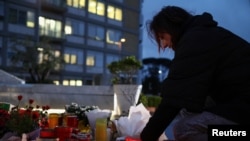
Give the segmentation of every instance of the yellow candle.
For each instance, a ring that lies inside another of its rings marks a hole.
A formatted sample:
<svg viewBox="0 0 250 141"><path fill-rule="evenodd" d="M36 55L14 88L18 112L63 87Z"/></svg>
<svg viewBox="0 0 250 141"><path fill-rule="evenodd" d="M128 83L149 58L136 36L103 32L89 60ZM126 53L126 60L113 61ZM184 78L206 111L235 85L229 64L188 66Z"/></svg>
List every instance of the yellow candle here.
<svg viewBox="0 0 250 141"><path fill-rule="evenodd" d="M54 129L57 125L58 127L59 115L60 114L54 113L50 113L49 116L48 120L49 122L49 128L52 129Z"/></svg>
<svg viewBox="0 0 250 141"><path fill-rule="evenodd" d="M95 141L107 141L107 119L105 118L97 118L96 120L96 124L95 137Z"/></svg>

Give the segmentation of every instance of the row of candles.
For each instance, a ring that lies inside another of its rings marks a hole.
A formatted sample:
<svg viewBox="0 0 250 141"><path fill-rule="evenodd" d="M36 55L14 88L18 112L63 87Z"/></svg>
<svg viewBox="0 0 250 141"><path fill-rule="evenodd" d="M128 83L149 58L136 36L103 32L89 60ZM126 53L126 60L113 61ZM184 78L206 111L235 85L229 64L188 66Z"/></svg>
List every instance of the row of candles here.
<svg viewBox="0 0 250 141"><path fill-rule="evenodd" d="M92 139L95 141L109 141L114 140L113 130L111 127L110 122L111 121L106 118L97 118L95 121L95 127L90 127L92 128L92 132L84 134L80 133L78 122L78 119L76 115L70 115L70 114L60 118L60 114L54 113L50 113L48 118L49 122L49 127L41 130L40 133L40 138L57 138L57 140L55 141L91 141ZM140 139L138 139L130 137L126 137L125 139L124 137L124 141L140 141Z"/></svg>
<svg viewBox="0 0 250 141"><path fill-rule="evenodd" d="M41 141L44 139L44 140L49 139L53 139L56 141L90 141L90 136L85 134L77 134L79 133L78 124L78 119L76 115L68 114L62 116L62 114L54 113L50 113L48 116L48 127L40 130L40 135L39 137Z"/></svg>

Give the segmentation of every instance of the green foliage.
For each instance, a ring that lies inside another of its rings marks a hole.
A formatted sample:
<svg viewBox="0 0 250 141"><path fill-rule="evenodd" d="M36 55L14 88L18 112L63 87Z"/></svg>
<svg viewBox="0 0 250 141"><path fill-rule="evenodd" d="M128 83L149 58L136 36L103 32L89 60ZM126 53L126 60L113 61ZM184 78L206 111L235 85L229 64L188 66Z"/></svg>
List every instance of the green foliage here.
<svg viewBox="0 0 250 141"><path fill-rule="evenodd" d="M160 103L162 98L159 96L153 95L149 95L141 94L139 100L140 104L141 103L146 107L156 107L157 108Z"/></svg>
<svg viewBox="0 0 250 141"><path fill-rule="evenodd" d="M142 67L142 63L133 56L128 56L120 60L111 62L107 67L109 70L113 75L112 83L115 84L132 84L133 82L133 78L141 67Z"/></svg>
<svg viewBox="0 0 250 141"><path fill-rule="evenodd" d="M160 96L150 95L148 97L148 106L151 107L158 107L158 106L160 103L162 98Z"/></svg>
<svg viewBox="0 0 250 141"><path fill-rule="evenodd" d="M76 103L72 103L69 105L65 105L65 109L66 113L69 113L77 116L77 117L80 122L81 120L85 122L84 123L85 125L83 126L87 126L88 123L89 125L89 123L86 113L87 112L98 109L100 108L97 106L90 106L80 105Z"/></svg>
<svg viewBox="0 0 250 141"><path fill-rule="evenodd" d="M6 126L6 122L9 118L10 114L9 116L8 110L4 109L1 109L1 106L0 109L0 140L1 138L8 130L9 129L5 128Z"/></svg>
<svg viewBox="0 0 250 141"><path fill-rule="evenodd" d="M11 111L10 115L10 119L6 121L6 127L10 130L15 132L19 136L23 135L21 134L24 133L28 133L38 128L39 126L38 121L33 118L32 115L33 114L23 113L25 114L20 114L18 110L13 110L15 111Z"/></svg>
<svg viewBox="0 0 250 141"><path fill-rule="evenodd" d="M141 94L139 98L139 103L141 103L146 107L148 107L148 100L147 96L142 93Z"/></svg>
<svg viewBox="0 0 250 141"><path fill-rule="evenodd" d="M63 56L61 56L55 53L55 50L50 43L48 39L44 39L39 43L35 43L31 40L15 40L13 41L14 43L11 47L13 55L12 54L11 60L13 64L17 66L21 66L22 69L30 74L30 79L31 83L46 83L51 82L48 78L52 70L53 71L57 71L62 67L65 62Z"/></svg>

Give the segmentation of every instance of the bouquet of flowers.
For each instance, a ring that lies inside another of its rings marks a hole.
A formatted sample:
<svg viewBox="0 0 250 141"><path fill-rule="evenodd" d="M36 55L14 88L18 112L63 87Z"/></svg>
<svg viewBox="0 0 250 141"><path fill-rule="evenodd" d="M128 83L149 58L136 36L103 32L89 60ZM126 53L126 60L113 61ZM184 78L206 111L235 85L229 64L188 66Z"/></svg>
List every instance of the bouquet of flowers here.
<svg viewBox="0 0 250 141"><path fill-rule="evenodd" d="M29 133L34 131L38 129L43 126L46 126L46 123L48 123L47 118L47 110L51 107L47 106L48 105L42 107L42 110L39 110L39 106L37 104L35 108L34 105L33 107L34 101L33 99L29 99L28 104L23 108L20 107L20 103L23 98L21 94L17 96L18 102L19 103L15 106L9 111L4 110L6 111L5 112L1 111L0 116L1 121L4 121L4 125L3 123L0 123L1 130L4 130L1 132L9 132L14 133L14 135L21 137L23 133Z"/></svg>
<svg viewBox="0 0 250 141"><path fill-rule="evenodd" d="M9 118L10 116L8 112L8 111L1 109L0 110L0 139L2 135L3 137L4 133L6 133L8 131L6 127L5 129L6 123L6 122Z"/></svg>
<svg viewBox="0 0 250 141"><path fill-rule="evenodd" d="M87 126L89 123L88 119L85 113L90 111L92 110L99 109L99 107L97 106L90 106L80 105L76 103L72 103L69 105L65 105L65 110L67 113L76 115L79 121L85 121L83 122L84 126Z"/></svg>

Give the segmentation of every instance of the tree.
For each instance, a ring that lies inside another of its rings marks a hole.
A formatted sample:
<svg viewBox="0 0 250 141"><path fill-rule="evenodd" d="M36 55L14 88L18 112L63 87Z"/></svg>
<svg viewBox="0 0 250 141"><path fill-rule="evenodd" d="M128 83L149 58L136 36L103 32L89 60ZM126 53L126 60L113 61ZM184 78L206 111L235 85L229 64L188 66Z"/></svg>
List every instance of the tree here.
<svg viewBox="0 0 250 141"><path fill-rule="evenodd" d="M51 72L52 71L58 71L62 66L65 62L63 58L64 57L60 55L55 53L55 51L51 46L48 39L44 39L39 43L35 43L31 40L15 40L13 45L11 46L13 53L11 60L12 63L17 66L21 66L22 69L28 72L30 76L30 80L27 82L34 83L53 83L49 81L49 76Z"/></svg>
<svg viewBox="0 0 250 141"><path fill-rule="evenodd" d="M133 78L135 74L136 76L137 71L142 68L142 63L133 56L128 56L120 60L111 62L107 67L112 75L113 73L113 78L112 83L115 84L132 84L133 82Z"/></svg>

